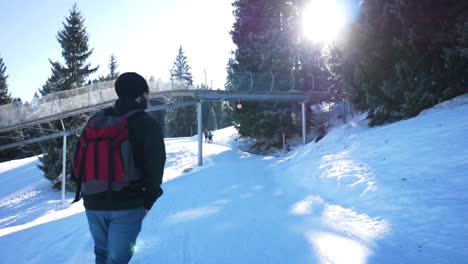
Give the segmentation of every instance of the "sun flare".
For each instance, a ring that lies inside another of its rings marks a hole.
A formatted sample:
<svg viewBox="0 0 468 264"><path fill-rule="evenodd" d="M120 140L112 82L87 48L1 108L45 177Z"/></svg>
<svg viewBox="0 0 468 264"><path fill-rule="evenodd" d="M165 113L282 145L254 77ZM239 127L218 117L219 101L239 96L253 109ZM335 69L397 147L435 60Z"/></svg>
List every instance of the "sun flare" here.
<svg viewBox="0 0 468 264"><path fill-rule="evenodd" d="M333 0L314 0L303 10L303 32L306 37L315 42L320 42L327 43L331 42L337 38L339 33L345 24L345 15L342 7Z"/></svg>

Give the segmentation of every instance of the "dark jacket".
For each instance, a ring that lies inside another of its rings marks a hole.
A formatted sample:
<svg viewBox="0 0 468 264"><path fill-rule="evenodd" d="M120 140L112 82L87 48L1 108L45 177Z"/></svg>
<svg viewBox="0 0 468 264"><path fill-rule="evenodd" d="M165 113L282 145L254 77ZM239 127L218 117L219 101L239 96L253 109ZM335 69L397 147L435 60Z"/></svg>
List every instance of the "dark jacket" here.
<svg viewBox="0 0 468 264"><path fill-rule="evenodd" d="M145 112L139 112L129 117L129 140L132 146L133 157L136 167L141 169L144 174L140 183L135 183L118 192L112 191L110 197L107 192L83 196L85 208L91 210L125 210L143 207L149 210L155 202L163 193L161 187L166 156L164 141L160 125ZM123 101L117 100L113 108L104 109L106 115L123 115L133 110L144 107L133 101Z"/></svg>

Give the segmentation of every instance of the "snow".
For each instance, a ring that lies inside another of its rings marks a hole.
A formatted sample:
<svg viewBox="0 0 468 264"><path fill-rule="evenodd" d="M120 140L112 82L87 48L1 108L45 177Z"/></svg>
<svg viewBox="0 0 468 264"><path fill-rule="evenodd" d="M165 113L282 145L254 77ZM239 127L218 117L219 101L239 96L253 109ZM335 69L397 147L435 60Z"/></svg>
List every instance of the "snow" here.
<svg viewBox="0 0 468 264"><path fill-rule="evenodd" d="M285 155L271 156L257 156L240 150L235 129L231 127L214 132L214 144L203 143L204 166L197 166L197 138L167 138L166 145L168 154L163 187L165 194L156 203L144 222L131 263L466 263L468 256L468 165L468 96L462 96L425 111L415 118L379 127L368 128L364 115L357 115L348 123L335 128L320 141L296 148ZM61 193L52 190L37 167L37 157L0 164L0 263L93 263L93 244L89 233L82 203L69 205L75 194L67 193L67 205L60 204Z"/></svg>

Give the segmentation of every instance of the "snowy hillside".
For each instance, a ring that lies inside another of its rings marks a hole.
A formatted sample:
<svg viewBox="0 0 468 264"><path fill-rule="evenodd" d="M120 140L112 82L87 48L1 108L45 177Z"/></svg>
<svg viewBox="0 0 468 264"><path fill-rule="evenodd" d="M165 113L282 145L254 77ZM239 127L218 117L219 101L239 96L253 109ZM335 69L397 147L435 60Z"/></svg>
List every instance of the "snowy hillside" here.
<svg viewBox="0 0 468 264"><path fill-rule="evenodd" d="M335 128L321 141L302 146L282 157L256 156L240 151L237 146L235 129L231 128L216 131L213 144L204 144L204 167L196 166L197 143L195 138L166 139L168 156L163 187L166 193L158 201L144 222L132 263L301 263L468 263L468 139L468 96L463 96L424 112L415 118L376 128L368 128L362 116L357 116L349 123ZM82 204L61 206L61 193L52 191L36 166L37 158L0 163L0 263L93 263L92 245ZM71 193L66 195L69 203L73 197Z"/></svg>

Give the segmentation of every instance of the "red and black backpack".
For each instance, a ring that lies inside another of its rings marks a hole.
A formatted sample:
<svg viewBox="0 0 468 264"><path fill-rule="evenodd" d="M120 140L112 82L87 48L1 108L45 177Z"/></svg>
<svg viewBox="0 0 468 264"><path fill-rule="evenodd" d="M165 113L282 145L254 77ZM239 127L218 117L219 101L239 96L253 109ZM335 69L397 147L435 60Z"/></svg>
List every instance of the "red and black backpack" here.
<svg viewBox="0 0 468 264"><path fill-rule="evenodd" d="M72 159L72 164L73 172L77 181L77 190L74 202L78 201L83 196L105 192L118 191L141 179L141 170L135 167L131 146L128 134L128 119L133 115L144 110L138 109L121 116L106 115L104 111L101 111L89 119L75 147L74 156Z"/></svg>

